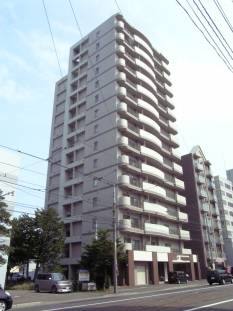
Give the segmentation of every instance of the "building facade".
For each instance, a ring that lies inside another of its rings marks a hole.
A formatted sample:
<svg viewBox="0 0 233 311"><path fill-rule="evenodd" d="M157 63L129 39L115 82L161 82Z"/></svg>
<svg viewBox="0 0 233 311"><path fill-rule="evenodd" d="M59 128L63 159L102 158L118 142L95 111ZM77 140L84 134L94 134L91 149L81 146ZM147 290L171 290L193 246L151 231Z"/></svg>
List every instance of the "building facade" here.
<svg viewBox="0 0 233 311"><path fill-rule="evenodd" d="M1 194L4 199L3 201L7 204L7 209L10 214L13 214L14 210L15 192L15 183L17 182L17 178L20 170L16 168L19 166L20 158L14 154L10 152L0 148L0 189L2 192ZM5 284L7 268L8 255L3 256L6 260L5 264L0 266L0 285L4 288ZM10 237L0 236L0 244L10 245ZM14 166L12 169L12 165Z"/></svg>
<svg viewBox="0 0 233 311"><path fill-rule="evenodd" d="M183 169L185 189L184 193L187 199L187 210L190 221L186 226L190 231L191 240L184 243L189 247L198 255L201 269L202 277L206 277L206 269L212 266L213 268L224 265L225 257L223 247L223 239L216 193L214 181L211 169L211 164L205 157L200 147L197 146L192 149L191 153L185 155L181 157L181 161Z"/></svg>
<svg viewBox="0 0 233 311"><path fill-rule="evenodd" d="M214 178L219 209L220 214L220 218L223 232L224 248L228 265L233 266L233 183L229 180L228 179L217 176L214 177Z"/></svg>
<svg viewBox="0 0 233 311"><path fill-rule="evenodd" d="M128 254L128 270L125 283L132 284L156 283L167 278L167 272L182 264L194 278L198 275L197 256L192 254L190 249L184 248L184 241L190 239L189 231L183 229L183 224L188 222L187 212L179 210L186 207L186 199L181 193L184 189L183 176L180 158L176 151L178 144L175 138L177 132L174 125L176 120L172 111L174 107L170 100L172 94L170 90L169 71L167 67L168 61L162 54L155 50L145 35L129 25L122 15L116 14L106 21L71 48L68 75L56 83L50 147L50 162L48 170L46 206L56 208L64 221L67 235L65 257L61 262L68 267L71 275L77 268L83 245L91 242L99 228L107 228L112 230L112 209L114 197L117 205L117 230Z"/></svg>
<svg viewBox="0 0 233 311"><path fill-rule="evenodd" d="M233 169L228 170L226 171L227 179L233 183Z"/></svg>

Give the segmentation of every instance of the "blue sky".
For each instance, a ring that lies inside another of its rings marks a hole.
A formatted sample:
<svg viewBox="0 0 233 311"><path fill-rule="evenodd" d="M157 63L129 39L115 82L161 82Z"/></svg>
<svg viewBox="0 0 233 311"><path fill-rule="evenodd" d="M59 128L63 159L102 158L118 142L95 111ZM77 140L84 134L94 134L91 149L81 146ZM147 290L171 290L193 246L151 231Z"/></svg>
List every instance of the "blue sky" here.
<svg viewBox="0 0 233 311"><path fill-rule="evenodd" d="M125 18L134 26L142 31L149 39L157 50L163 53L169 59L170 63L173 98L176 107L175 112L177 119L176 126L179 132L177 138L181 145L180 154L188 153L194 145L200 144L207 157L212 163L213 174L225 176L225 169L233 168L232 121L233 110L232 105L232 80L233 76L200 34L174 0L117 0ZM46 158L48 155L53 102L54 83L60 78L60 74L43 8L42 1L36 0L1 0L0 5L1 14L0 19L0 105L1 109L0 120L0 144L5 145ZM69 47L81 38L76 26L68 0L45 0L62 68L63 74L67 73ZM71 0L81 28L84 35L118 11L114 0ZM36 188L45 188L47 163L22 155L21 166L38 173L22 170L19 177L19 183ZM43 207L44 199L43 193L24 188L17 191L16 201ZM224 22L217 12L211 1L204 1L212 15L222 28L232 47L233 39ZM229 0L222 0L221 2L229 17L233 22L233 3ZM16 210L26 210L19 205Z"/></svg>

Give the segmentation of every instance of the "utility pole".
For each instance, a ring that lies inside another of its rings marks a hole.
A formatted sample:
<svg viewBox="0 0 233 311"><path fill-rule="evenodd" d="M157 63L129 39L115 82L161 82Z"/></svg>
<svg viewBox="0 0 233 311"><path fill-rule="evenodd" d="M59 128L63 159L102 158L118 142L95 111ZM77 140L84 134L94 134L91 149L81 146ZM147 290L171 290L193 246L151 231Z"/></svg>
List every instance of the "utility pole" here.
<svg viewBox="0 0 233 311"><path fill-rule="evenodd" d="M117 283L118 271L117 254L117 221L116 216L117 218L116 211L116 186L117 185L113 184L113 236L114 252L114 256L113 273L114 293L117 293Z"/></svg>

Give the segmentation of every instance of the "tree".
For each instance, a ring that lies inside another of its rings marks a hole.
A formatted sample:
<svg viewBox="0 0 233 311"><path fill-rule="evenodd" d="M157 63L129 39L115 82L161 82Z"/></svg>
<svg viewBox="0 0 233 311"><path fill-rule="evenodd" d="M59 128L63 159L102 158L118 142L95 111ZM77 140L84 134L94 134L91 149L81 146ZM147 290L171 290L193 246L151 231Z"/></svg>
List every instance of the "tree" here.
<svg viewBox="0 0 233 311"><path fill-rule="evenodd" d="M98 288L107 288L109 284L109 279L112 279L113 265L113 247L114 249L113 241L109 239L109 234L110 234L109 230L99 230L98 232L97 239L92 242L92 244L84 246L86 247L81 257L80 263L81 267L88 269L90 273L91 278L96 282ZM126 261L126 256L123 245L119 240L117 243L118 265L123 265Z"/></svg>
<svg viewBox="0 0 233 311"><path fill-rule="evenodd" d="M13 220L12 225L12 235L10 252L8 270L16 265L27 264L27 268L31 259L35 260L36 264L35 278L40 267L49 270L56 269L64 249L64 225L57 213L53 208L42 210L36 210L34 218L27 215L23 215L18 218ZM28 267L27 269L27 277L28 275Z"/></svg>
<svg viewBox="0 0 233 311"><path fill-rule="evenodd" d="M4 256L8 254L9 248L5 241L5 238L10 236L10 223L11 225L10 216L11 216L9 212L6 210L7 206L8 205L4 202L4 198L2 194L2 192L0 189L0 240L1 238L0 245L0 266L4 264L5 264L6 260L5 260Z"/></svg>
<svg viewBox="0 0 233 311"><path fill-rule="evenodd" d="M51 270L57 267L62 256L64 248L64 242L65 238L64 229L64 225L57 213L55 209L50 208L43 210L37 210L35 214L35 227L34 231L35 233L35 237L34 258L36 262L36 275L40 265L44 269Z"/></svg>
<svg viewBox="0 0 233 311"><path fill-rule="evenodd" d="M18 265L26 264L27 268L26 271L26 275L28 278L28 273L29 261L34 258L34 252L36 240L35 239L35 218L31 217L27 214L23 214L18 218L13 218L12 223L11 240L10 251L8 263L8 271L15 266Z"/></svg>

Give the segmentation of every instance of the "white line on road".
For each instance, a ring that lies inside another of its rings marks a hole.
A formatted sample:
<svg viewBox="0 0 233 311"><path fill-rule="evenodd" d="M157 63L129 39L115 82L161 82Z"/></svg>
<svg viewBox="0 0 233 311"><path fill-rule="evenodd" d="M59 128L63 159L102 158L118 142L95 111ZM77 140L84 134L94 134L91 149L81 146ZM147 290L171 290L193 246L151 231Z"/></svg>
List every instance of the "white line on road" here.
<svg viewBox="0 0 233 311"><path fill-rule="evenodd" d="M60 308L47 309L41 310L44 311L57 311L69 309L74 309L86 307L109 304L135 300L144 299L155 297L167 296L169 295L178 294L182 294L192 292L199 292L207 290L213 290L225 288L231 286L232 288L232 284L228 285L227 285L219 287L218 286L214 287L207 287L202 289L198 288L199 289L194 289L178 291L173 292L156 294L143 296L138 297L126 298L122 299L105 301L93 303L85 304L82 305L68 306Z"/></svg>
<svg viewBox="0 0 233 311"><path fill-rule="evenodd" d="M228 299L230 300L226 300L214 303L207 305L197 307L189 309L183 310L186 311L191 311L198 310L214 306L224 304L230 302L232 302L233 300L233 299Z"/></svg>

